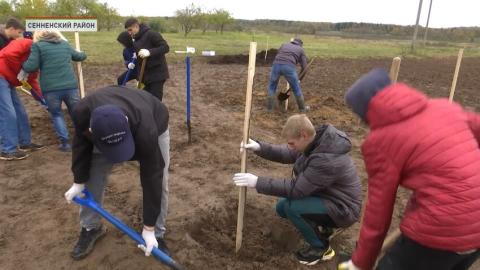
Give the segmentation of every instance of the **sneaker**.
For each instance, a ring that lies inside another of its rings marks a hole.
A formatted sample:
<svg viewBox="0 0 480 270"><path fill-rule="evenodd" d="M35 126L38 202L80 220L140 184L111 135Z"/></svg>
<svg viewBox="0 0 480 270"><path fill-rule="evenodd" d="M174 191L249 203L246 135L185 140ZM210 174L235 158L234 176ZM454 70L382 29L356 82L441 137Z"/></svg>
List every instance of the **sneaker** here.
<svg viewBox="0 0 480 270"><path fill-rule="evenodd" d="M298 261L302 264L308 265L311 266L316 264L321 261L327 261L331 259L335 256L335 252L330 246L327 248L318 248L310 246L303 248L296 252L295 255Z"/></svg>
<svg viewBox="0 0 480 270"><path fill-rule="evenodd" d="M334 238L339 235L346 230L344 229L346 228L335 228L325 227L319 226L319 231L322 238L327 239L330 241Z"/></svg>
<svg viewBox="0 0 480 270"><path fill-rule="evenodd" d="M19 146L19 150L23 151L24 152L30 152L40 150L46 147L43 145L32 143L28 145Z"/></svg>
<svg viewBox="0 0 480 270"><path fill-rule="evenodd" d="M71 257L76 260L79 260L85 258L92 251L97 240L98 240L106 234L106 230L104 226L102 226L99 228L88 231L84 228L82 228L79 239L71 253Z"/></svg>
<svg viewBox="0 0 480 270"><path fill-rule="evenodd" d="M166 255L170 255L169 250L163 238L158 237L156 238L158 243L158 248L166 254Z"/></svg>
<svg viewBox="0 0 480 270"><path fill-rule="evenodd" d="M0 155L0 160L5 160L9 161L16 160L22 160L28 157L29 155L26 153L19 151L15 151L17 152L7 153L2 152Z"/></svg>
<svg viewBox="0 0 480 270"><path fill-rule="evenodd" d="M58 148L60 151L65 152L71 152L72 148L70 144L68 143L61 143Z"/></svg>

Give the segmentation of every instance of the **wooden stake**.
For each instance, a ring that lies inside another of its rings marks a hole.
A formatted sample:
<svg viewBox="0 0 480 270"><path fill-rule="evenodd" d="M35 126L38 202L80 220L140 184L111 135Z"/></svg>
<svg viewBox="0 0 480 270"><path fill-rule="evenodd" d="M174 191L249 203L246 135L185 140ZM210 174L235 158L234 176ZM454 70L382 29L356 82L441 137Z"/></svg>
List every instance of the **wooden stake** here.
<svg viewBox="0 0 480 270"><path fill-rule="evenodd" d="M78 77L79 83L80 93L80 97L83 98L85 97L85 90L83 78L83 74L82 69L81 62L77 62ZM80 51L80 46L79 33L77 32L75 32L75 46L77 51Z"/></svg>
<svg viewBox="0 0 480 270"><path fill-rule="evenodd" d="M401 58L399 57L398 57L393 58L393 59L389 75L392 83L396 83L398 78L399 71L401 62Z"/></svg>
<svg viewBox="0 0 480 270"><path fill-rule="evenodd" d="M455 91L459 71L463 54L464 49L462 48L461 47L458 54L456 66L452 83L449 99L450 102L453 102L453 99Z"/></svg>
<svg viewBox="0 0 480 270"><path fill-rule="evenodd" d="M246 94L245 115L243 133L243 140L244 144L248 143L251 111L252 96L253 86L253 82L255 71L256 52L257 42L250 42L249 63L248 70L247 89ZM246 187L239 187L239 193L238 212L237 221L236 244L236 253L240 250L242 244L243 236L243 228L244 214L246 199ZM242 151L241 156L241 172L244 173L246 172L247 151Z"/></svg>
<svg viewBox="0 0 480 270"><path fill-rule="evenodd" d="M266 48L265 53L265 63L267 61L267 57L269 46L269 36L267 36Z"/></svg>

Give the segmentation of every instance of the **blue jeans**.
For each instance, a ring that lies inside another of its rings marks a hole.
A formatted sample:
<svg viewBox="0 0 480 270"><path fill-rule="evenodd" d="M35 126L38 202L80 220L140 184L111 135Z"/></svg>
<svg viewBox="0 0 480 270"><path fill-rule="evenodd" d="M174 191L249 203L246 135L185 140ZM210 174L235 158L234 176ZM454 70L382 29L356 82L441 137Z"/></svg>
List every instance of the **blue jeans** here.
<svg viewBox="0 0 480 270"><path fill-rule="evenodd" d="M281 75L283 75L290 85L292 89L295 96L301 96L302 92L300 87L299 80L295 67L291 65L283 64L274 64L272 67L270 78L268 91L268 95L271 96L275 95L279 80Z"/></svg>
<svg viewBox="0 0 480 270"><path fill-rule="evenodd" d="M61 107L62 101L66 104L71 118L73 109L75 105L80 99L78 92L78 89L70 89L68 90L64 90L48 92L43 93L48 107L48 111L51 113L52 122L58 138L59 138L62 143L67 143L69 139L69 135L67 127L65 122L63 113Z"/></svg>
<svg viewBox="0 0 480 270"><path fill-rule="evenodd" d="M27 114L23 105L17 94L15 87L10 85L4 78L0 77L0 125L1 151L4 153L12 153L17 151L17 146L22 146L31 144L31 130Z"/></svg>
<svg viewBox="0 0 480 270"><path fill-rule="evenodd" d="M279 199L276 206L276 211L279 216L283 218L289 219L297 229L302 235L307 243L314 247L321 248L325 247L325 241L319 237L312 226L310 222L305 219L305 216L310 215L327 215L327 211L325 206L321 198L315 197L308 197L300 199L294 200L289 200L285 198Z"/></svg>

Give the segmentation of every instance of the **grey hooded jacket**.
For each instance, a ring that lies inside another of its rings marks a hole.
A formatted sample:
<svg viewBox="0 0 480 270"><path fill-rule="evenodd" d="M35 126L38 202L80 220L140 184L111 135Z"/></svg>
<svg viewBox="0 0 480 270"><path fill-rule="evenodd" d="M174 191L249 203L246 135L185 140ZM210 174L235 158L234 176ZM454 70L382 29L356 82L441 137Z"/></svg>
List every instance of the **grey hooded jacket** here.
<svg viewBox="0 0 480 270"><path fill-rule="evenodd" d="M284 43L279 49L275 58L273 64L285 64L290 65L296 67L297 64L300 64L303 71L307 67L307 59L303 47L298 42L294 40L294 41L288 43Z"/></svg>
<svg viewBox="0 0 480 270"><path fill-rule="evenodd" d="M312 196L321 198L327 209L327 213L338 227L347 227L359 220L361 208L361 184L356 172L354 162L348 153L351 149L351 143L346 134L331 125L323 125L318 129L314 140L302 154L290 149L286 145L274 145L259 141L261 148L255 153L259 156L269 160L287 164L294 163L292 179L276 180L264 177L259 177L256 186L257 192L268 195L283 197L294 200Z"/></svg>

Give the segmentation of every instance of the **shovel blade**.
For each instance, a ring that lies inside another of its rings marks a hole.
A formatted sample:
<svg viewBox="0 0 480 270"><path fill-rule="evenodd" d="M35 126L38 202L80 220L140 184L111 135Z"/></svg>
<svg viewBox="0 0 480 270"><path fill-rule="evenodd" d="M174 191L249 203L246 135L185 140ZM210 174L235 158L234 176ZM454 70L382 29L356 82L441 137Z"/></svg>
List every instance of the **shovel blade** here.
<svg viewBox="0 0 480 270"><path fill-rule="evenodd" d="M282 92L281 91L278 95L278 100L283 101L287 100L288 99L290 95L286 93Z"/></svg>

